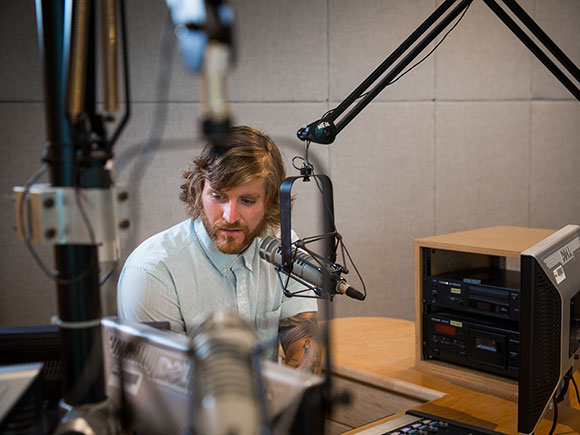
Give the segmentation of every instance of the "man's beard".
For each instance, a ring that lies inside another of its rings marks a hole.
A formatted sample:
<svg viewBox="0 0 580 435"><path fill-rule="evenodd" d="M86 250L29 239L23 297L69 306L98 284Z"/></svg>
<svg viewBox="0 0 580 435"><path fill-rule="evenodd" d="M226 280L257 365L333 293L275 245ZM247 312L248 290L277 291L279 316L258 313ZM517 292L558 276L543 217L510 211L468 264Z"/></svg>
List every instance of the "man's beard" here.
<svg viewBox="0 0 580 435"><path fill-rule="evenodd" d="M266 220L264 217L256 228L251 233L247 226L236 223L232 224L222 221L218 221L213 224L210 223L203 209L201 213L201 218L209 237L220 252L227 254L240 254L245 251L254 240L254 239L262 234L266 228ZM239 243L233 236L225 236L225 239L218 236L218 229L232 229L241 230L245 236Z"/></svg>

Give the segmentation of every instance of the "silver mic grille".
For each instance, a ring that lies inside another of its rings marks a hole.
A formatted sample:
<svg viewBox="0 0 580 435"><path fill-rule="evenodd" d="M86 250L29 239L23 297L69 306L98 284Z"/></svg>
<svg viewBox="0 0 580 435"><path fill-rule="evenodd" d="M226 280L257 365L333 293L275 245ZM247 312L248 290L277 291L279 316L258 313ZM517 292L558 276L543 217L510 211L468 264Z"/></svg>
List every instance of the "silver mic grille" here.
<svg viewBox="0 0 580 435"><path fill-rule="evenodd" d="M292 274L296 275L311 284L317 287L322 287L322 280L321 267L308 253L292 246ZM282 266L282 255L281 240L273 236L267 236L260 242L259 253L260 257L271 264L278 266Z"/></svg>
<svg viewBox="0 0 580 435"><path fill-rule="evenodd" d="M224 434L259 434L261 415L257 375L252 366L252 353L257 343L257 338L252 326L236 314L223 311L218 311L204 316L197 320L193 333L193 341L195 356L195 390L197 411L196 416L196 423L199 433Z"/></svg>

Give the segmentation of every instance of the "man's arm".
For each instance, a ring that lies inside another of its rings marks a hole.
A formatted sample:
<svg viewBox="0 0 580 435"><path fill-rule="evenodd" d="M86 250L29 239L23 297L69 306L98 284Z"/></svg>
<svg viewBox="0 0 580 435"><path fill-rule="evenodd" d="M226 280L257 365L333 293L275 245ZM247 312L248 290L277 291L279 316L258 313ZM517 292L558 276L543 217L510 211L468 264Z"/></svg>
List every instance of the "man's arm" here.
<svg viewBox="0 0 580 435"><path fill-rule="evenodd" d="M321 349L317 337L318 333L317 312L304 312L289 318L280 320L279 335L280 341L286 357L286 365L319 374L321 371Z"/></svg>
<svg viewBox="0 0 580 435"><path fill-rule="evenodd" d="M152 322L165 321L169 322L171 331L182 333L186 332L175 290L169 287L167 283L169 280L160 275L156 275L142 268L126 265L121 272L117 289L117 296L118 314L119 318L141 322Z"/></svg>

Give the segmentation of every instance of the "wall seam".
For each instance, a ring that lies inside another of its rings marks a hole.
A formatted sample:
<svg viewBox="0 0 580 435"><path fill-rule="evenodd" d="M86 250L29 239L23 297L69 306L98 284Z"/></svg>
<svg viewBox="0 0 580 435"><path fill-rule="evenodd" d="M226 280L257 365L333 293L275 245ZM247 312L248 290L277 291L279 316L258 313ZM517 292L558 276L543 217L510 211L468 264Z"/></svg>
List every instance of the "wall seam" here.
<svg viewBox="0 0 580 435"><path fill-rule="evenodd" d="M529 228L532 224L532 164L533 160L532 156L533 150L532 142L533 132L533 112L534 90L534 58L531 53L529 53L530 59L530 95L528 112L529 110L528 141L528 208L527 225ZM537 0L534 0L532 8L532 16L534 20L537 20Z"/></svg>
<svg viewBox="0 0 580 435"><path fill-rule="evenodd" d="M438 54L436 51L434 55L433 90L432 108L433 126L433 149L432 153L433 159L433 179L432 183L433 207L432 214L433 212L433 234L437 234L437 215L436 211L437 197L437 129L437 106L438 102L437 97L437 76ZM438 6L436 0L434 6Z"/></svg>

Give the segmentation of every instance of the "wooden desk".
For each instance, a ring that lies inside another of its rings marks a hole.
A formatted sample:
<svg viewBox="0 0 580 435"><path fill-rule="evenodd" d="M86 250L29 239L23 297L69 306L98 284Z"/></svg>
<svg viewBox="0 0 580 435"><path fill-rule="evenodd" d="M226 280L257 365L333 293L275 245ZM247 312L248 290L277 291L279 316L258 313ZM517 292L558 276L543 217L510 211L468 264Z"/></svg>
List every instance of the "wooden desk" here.
<svg viewBox="0 0 580 435"><path fill-rule="evenodd" d="M385 407L384 418L347 433L352 434L398 416L412 408L440 416L508 434L517 434L517 383L513 382L496 387L483 386L482 391L466 387L431 372L425 367L416 365L415 350L415 326L414 322L399 319L361 317L333 319L331 325L331 340L333 352L333 370L336 387L345 385L362 386L363 390L356 393L354 402L348 407L339 405L333 418L357 414L367 411L373 399L363 389L375 391L378 397L383 394L394 399L373 403L375 408ZM554 434L580 434L580 408L571 385L570 401L558 405L559 423ZM544 419L537 428L536 435L548 434L552 421ZM393 409L393 402L400 404L398 409ZM366 403L357 403L357 395ZM331 425L331 432L338 430Z"/></svg>

